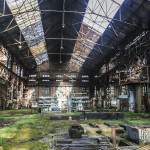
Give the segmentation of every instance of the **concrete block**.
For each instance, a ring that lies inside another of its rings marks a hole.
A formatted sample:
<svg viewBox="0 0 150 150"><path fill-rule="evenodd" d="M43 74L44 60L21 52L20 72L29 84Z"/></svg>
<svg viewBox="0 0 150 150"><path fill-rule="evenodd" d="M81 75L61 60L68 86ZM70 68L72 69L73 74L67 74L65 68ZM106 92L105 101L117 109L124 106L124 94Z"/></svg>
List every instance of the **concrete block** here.
<svg viewBox="0 0 150 150"><path fill-rule="evenodd" d="M150 143L150 126L126 126L126 130L129 138L137 143Z"/></svg>

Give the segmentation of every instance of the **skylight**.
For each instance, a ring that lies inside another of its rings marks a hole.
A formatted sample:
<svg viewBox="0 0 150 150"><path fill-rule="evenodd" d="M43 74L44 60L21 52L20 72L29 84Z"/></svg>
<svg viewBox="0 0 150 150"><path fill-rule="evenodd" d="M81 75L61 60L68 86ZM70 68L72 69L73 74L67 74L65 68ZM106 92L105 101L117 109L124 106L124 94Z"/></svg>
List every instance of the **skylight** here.
<svg viewBox="0 0 150 150"><path fill-rule="evenodd" d="M40 12L37 0L6 0L9 7L22 33L30 49L32 54L35 58L36 61L38 65L47 60L48 60L48 56L47 53L45 40L42 23L41 20Z"/></svg>
<svg viewBox="0 0 150 150"><path fill-rule="evenodd" d="M69 64L69 68L72 69L74 65L77 68L78 72L80 68L85 61L85 59L90 59L88 56L91 51L99 38L103 33L106 29L110 23L112 19L116 13L118 11L124 0L89 0L87 7L80 30L78 33L78 36L77 41L74 48L74 56L78 56L78 59L74 59L73 55L72 57ZM82 64L81 62L79 66L79 59L81 56L85 56L83 57L82 58Z"/></svg>
<svg viewBox="0 0 150 150"><path fill-rule="evenodd" d="M109 24L111 20L111 18L113 18L116 13L122 4L124 0L89 0L85 15L83 21L83 23L88 25L92 28L94 29L101 34L103 33ZM110 19L108 19L109 17Z"/></svg>

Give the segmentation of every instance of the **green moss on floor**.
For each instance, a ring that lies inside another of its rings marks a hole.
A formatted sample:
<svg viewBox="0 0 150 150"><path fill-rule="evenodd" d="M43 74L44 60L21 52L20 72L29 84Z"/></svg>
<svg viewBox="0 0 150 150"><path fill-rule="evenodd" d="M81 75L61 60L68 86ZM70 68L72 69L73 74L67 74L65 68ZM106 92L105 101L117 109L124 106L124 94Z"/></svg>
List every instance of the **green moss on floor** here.
<svg viewBox="0 0 150 150"><path fill-rule="evenodd" d="M41 139L49 134L51 134L56 133L58 129L61 129L62 130L69 127L72 122L64 121L50 121L48 116L46 115L42 115L31 112L31 110L17 110L19 111L14 110L14 112L12 111L4 111L1 113L0 111L0 120L4 119L8 120L7 119L15 120L14 124L1 128L0 129L0 146L4 147L3 148L3 150L48 150L48 145L45 143L41 142Z"/></svg>
<svg viewBox="0 0 150 150"><path fill-rule="evenodd" d="M139 113L125 112L124 115L124 119L120 119L116 120L115 119L109 120L96 119L92 120L87 120L81 122L83 123L87 123L98 124L102 124L104 123L112 125L126 125L124 124L133 125L150 125L150 113Z"/></svg>
<svg viewBox="0 0 150 150"><path fill-rule="evenodd" d="M125 114L125 123L132 125L150 125L150 113L138 113L128 112L126 113Z"/></svg>
<svg viewBox="0 0 150 150"><path fill-rule="evenodd" d="M54 114L53 113L49 113L44 115L38 114L34 111L25 109L26 110L18 110L0 111L0 121L5 120L11 120L12 124L2 127L0 127L0 150L48 150L48 144L43 141L42 139L50 134L55 134L58 130L58 129L62 130L68 128L75 121L55 121L49 120L49 116ZM102 124L107 123L113 125L127 124L136 125L150 125L150 120L149 118L150 114L146 114L140 113L141 114L133 113L125 113L125 118L121 120L101 120L103 119L92 120L78 121L79 123L86 124L90 123L95 124ZM68 115L72 115L75 113L70 113L72 114L68 114Z"/></svg>

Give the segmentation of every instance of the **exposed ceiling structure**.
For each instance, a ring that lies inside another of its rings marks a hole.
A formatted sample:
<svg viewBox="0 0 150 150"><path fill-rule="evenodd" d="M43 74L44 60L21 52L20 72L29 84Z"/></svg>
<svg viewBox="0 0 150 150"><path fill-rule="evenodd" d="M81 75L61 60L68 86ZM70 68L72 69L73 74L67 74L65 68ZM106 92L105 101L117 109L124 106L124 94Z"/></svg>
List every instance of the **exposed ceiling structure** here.
<svg viewBox="0 0 150 150"><path fill-rule="evenodd" d="M12 54L18 63L18 64L23 65L21 66L25 68L23 69L32 70L36 67L36 64L34 59L32 59L32 55L29 50L29 48L26 42L24 42L22 43L22 47L20 49L19 47L20 43L19 41L20 37L23 41L25 41L25 40L17 24L15 19L13 17L9 8L4 1L0 3L0 34L1 44L8 50L10 54Z"/></svg>
<svg viewBox="0 0 150 150"><path fill-rule="evenodd" d="M95 29L101 36L103 33L106 29L112 19L122 4L124 0L119 0L115 1L111 0L89 0L88 4L84 18L83 23L88 25L93 29Z"/></svg>
<svg viewBox="0 0 150 150"><path fill-rule="evenodd" d="M42 21L45 34L46 42L48 49L49 61L54 64L64 64L69 61L70 58L73 51L77 36L80 29L81 24L83 20L83 16L86 9L87 5L87 0L83 1L79 0L52 0L46 0L40 3L40 0L39 1L39 5L42 12ZM79 13L77 12L82 12L83 15Z"/></svg>
<svg viewBox="0 0 150 150"><path fill-rule="evenodd" d="M37 0L6 0L7 3L13 15L13 19L16 20L17 23L19 28L20 28L21 32L23 35L29 47L31 52L35 59L38 65L47 60L48 60L47 51L45 43L45 39L42 25L40 12ZM19 40L20 44L23 42L25 41L22 41L21 36Z"/></svg>
<svg viewBox="0 0 150 150"><path fill-rule="evenodd" d="M149 1L145 0L135 0L129 1L131 0L125 0L116 14L111 20L111 21L102 35L98 40L94 46L94 47L90 54L87 56L91 58L92 59L87 59L83 65L82 67L82 71L81 72L91 73L92 72L97 72L100 68L105 63L117 53L123 51L124 51L126 45L128 44L141 33L149 29L149 26L150 20L148 16L150 12L150 8L148 7L150 3ZM98 51L99 52L101 53L99 55Z"/></svg>
<svg viewBox="0 0 150 150"><path fill-rule="evenodd" d="M49 66L49 70L58 68L55 66L61 67L73 72L79 72L89 74L94 71L95 72L109 59L115 55L119 51L123 50L125 46L137 36L141 32L149 27L149 7L147 7L150 2L146 0L81 0L11 0L4 0L1 4L1 14L0 18L1 26L1 37L10 51L17 56L19 62L28 68L31 69L46 62L46 65Z"/></svg>
<svg viewBox="0 0 150 150"><path fill-rule="evenodd" d="M101 35L107 27L111 19L107 19L107 17L112 18L115 14L119 8L123 1L123 0L118 1L118 3L114 2L111 0L104 1L102 0L86 0L82 1L78 0L74 1L74 0L55 1L51 0L52 1L45 1L40 4L40 8L42 12L42 19L44 31L45 31L46 41L48 48L49 61L53 63L65 64L67 63L68 70L78 71L84 62L90 52L93 48L97 40ZM96 38L87 40L87 36L93 31L98 35ZM82 29L84 25L90 26L84 35L80 36L82 33ZM85 44L90 42L90 48L85 48L82 50L87 45ZM82 43L80 49L79 48L78 43ZM77 50L79 54L75 54ZM79 52L81 50L82 56ZM80 25L83 24L83 26ZM73 51L73 56L72 54Z"/></svg>
<svg viewBox="0 0 150 150"><path fill-rule="evenodd" d="M88 1L86 10L80 31L78 32L78 36L76 44L74 49L74 53L70 62L69 63L69 67L70 69L74 68L78 70L79 71L81 67L84 63L86 59L88 60L93 58L88 57L89 53L93 50L94 46L95 45L99 45L97 42L97 40L101 37L103 33L106 29L110 23L110 22L122 4L124 0L115 1L109 0L90 0ZM97 51L98 55L100 55L100 51ZM77 67L72 67L75 66Z"/></svg>

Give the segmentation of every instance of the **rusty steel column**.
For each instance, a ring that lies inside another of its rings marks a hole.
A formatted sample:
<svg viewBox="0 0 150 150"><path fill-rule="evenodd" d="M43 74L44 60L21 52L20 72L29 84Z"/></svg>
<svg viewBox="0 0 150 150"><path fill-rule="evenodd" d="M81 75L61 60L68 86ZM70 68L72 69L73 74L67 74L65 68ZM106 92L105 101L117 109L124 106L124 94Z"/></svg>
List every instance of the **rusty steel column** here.
<svg viewBox="0 0 150 150"><path fill-rule="evenodd" d="M112 127L112 143L114 148L116 148L117 144L116 146L116 128L114 127Z"/></svg>
<svg viewBox="0 0 150 150"><path fill-rule="evenodd" d="M141 112L141 108L142 98L142 90L141 85L137 85L136 88L136 112Z"/></svg>

